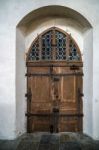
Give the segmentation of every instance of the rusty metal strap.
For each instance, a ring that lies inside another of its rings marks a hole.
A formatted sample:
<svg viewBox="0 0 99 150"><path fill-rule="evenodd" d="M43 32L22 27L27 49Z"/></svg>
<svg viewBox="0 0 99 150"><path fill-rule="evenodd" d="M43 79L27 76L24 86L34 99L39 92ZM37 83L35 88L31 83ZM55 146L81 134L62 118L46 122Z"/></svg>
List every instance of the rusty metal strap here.
<svg viewBox="0 0 99 150"><path fill-rule="evenodd" d="M32 77L30 76L75 76L73 75L78 76L83 76L83 73L81 72L76 72L78 73L75 72L73 73L66 73L58 74L44 73L28 73L24 76Z"/></svg>
<svg viewBox="0 0 99 150"><path fill-rule="evenodd" d="M50 116L48 117L53 116L53 113L47 113L43 114L35 113L26 113L25 115L28 117L34 117L32 116L39 117L47 117ZM83 114L82 113L76 114L63 114L59 113L59 117L83 117Z"/></svg>

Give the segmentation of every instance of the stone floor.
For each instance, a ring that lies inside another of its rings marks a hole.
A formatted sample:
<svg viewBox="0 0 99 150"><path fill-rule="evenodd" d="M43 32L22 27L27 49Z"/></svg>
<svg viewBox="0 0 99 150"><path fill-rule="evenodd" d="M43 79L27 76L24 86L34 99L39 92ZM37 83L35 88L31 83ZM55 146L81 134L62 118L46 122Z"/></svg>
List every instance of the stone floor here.
<svg viewBox="0 0 99 150"><path fill-rule="evenodd" d="M99 141L96 141L86 135L77 133L59 133L55 134L45 133L35 133L31 134L25 134L18 138L19 139L13 140L8 140L10 141L4 140L0 140L0 150L99 150Z"/></svg>

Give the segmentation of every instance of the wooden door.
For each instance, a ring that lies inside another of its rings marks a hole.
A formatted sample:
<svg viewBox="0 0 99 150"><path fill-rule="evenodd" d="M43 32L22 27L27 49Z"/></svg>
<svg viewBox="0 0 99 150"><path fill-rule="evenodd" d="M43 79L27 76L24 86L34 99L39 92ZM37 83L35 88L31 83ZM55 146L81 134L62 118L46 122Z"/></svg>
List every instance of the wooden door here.
<svg viewBox="0 0 99 150"><path fill-rule="evenodd" d="M70 131L76 132L78 131L82 131L82 118L83 114L82 97L83 96L82 91L82 74L83 76L82 69L82 65L81 56L78 50L78 47L72 42L75 46L76 52L74 56L72 51L72 53L70 53L69 47L70 43L70 39L66 38L69 40L66 44L66 40L63 35L62 37L62 32L58 31L60 29L52 28L50 30L39 36L41 39L41 41L38 37L34 43L33 43L28 55L27 62L27 95L26 93L27 99L27 126L28 132L43 131L59 132ZM44 39L47 32L47 36L49 31L51 34L48 39L51 38L48 43L45 44L45 48L43 45L42 39ZM59 40L56 40L56 31L61 33L60 36L58 35ZM59 49L63 50L63 54L60 53ZM63 43L60 44L58 43L62 40ZM69 56L68 62L67 59L67 55ZM44 56L44 52L45 50L45 54ZM57 53L55 52L58 51Z"/></svg>

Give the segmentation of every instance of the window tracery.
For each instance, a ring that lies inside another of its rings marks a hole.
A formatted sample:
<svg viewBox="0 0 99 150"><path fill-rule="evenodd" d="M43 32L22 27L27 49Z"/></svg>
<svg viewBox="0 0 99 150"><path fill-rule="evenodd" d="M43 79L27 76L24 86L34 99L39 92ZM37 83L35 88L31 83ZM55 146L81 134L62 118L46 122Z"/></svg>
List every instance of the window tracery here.
<svg viewBox="0 0 99 150"><path fill-rule="evenodd" d="M28 60L31 61L47 60L51 61L49 60L60 60L73 61L77 61L81 60L80 52L79 52L77 44L75 42L69 34L66 34L62 32L56 28L51 28L51 29L43 34L41 34L41 36L36 39L34 43L33 43L28 55Z"/></svg>

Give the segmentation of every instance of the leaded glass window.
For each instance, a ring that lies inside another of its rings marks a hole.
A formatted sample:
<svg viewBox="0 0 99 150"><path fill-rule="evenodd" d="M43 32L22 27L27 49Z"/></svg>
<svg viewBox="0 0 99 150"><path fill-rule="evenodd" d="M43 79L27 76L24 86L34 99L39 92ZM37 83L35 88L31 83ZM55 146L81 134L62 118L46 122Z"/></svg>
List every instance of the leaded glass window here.
<svg viewBox="0 0 99 150"><path fill-rule="evenodd" d="M32 45L28 55L28 60L31 61L35 61L46 60L44 61L48 60L49 61L53 60L57 60L61 61L59 60L72 61L77 61L81 60L81 57L79 49L77 45L73 39L70 35L61 31L60 29L56 28L54 28L54 27L50 29L43 33L39 36L37 38L33 44Z"/></svg>
<svg viewBox="0 0 99 150"><path fill-rule="evenodd" d="M52 31L51 31L47 32L47 33L43 35L41 41L42 39L42 53L41 53L43 61L44 60L51 60L52 58Z"/></svg>
<svg viewBox="0 0 99 150"><path fill-rule="evenodd" d="M80 55L78 53L77 48L74 42L72 41L74 40L70 40L69 47L69 55L68 60L80 60Z"/></svg>
<svg viewBox="0 0 99 150"><path fill-rule="evenodd" d="M39 58L39 50L40 52L39 47L39 41L37 40L33 45L30 53L29 54L29 60L39 60L40 56Z"/></svg>
<svg viewBox="0 0 99 150"><path fill-rule="evenodd" d="M56 60L66 60L66 35L58 31L55 32L56 48Z"/></svg>

